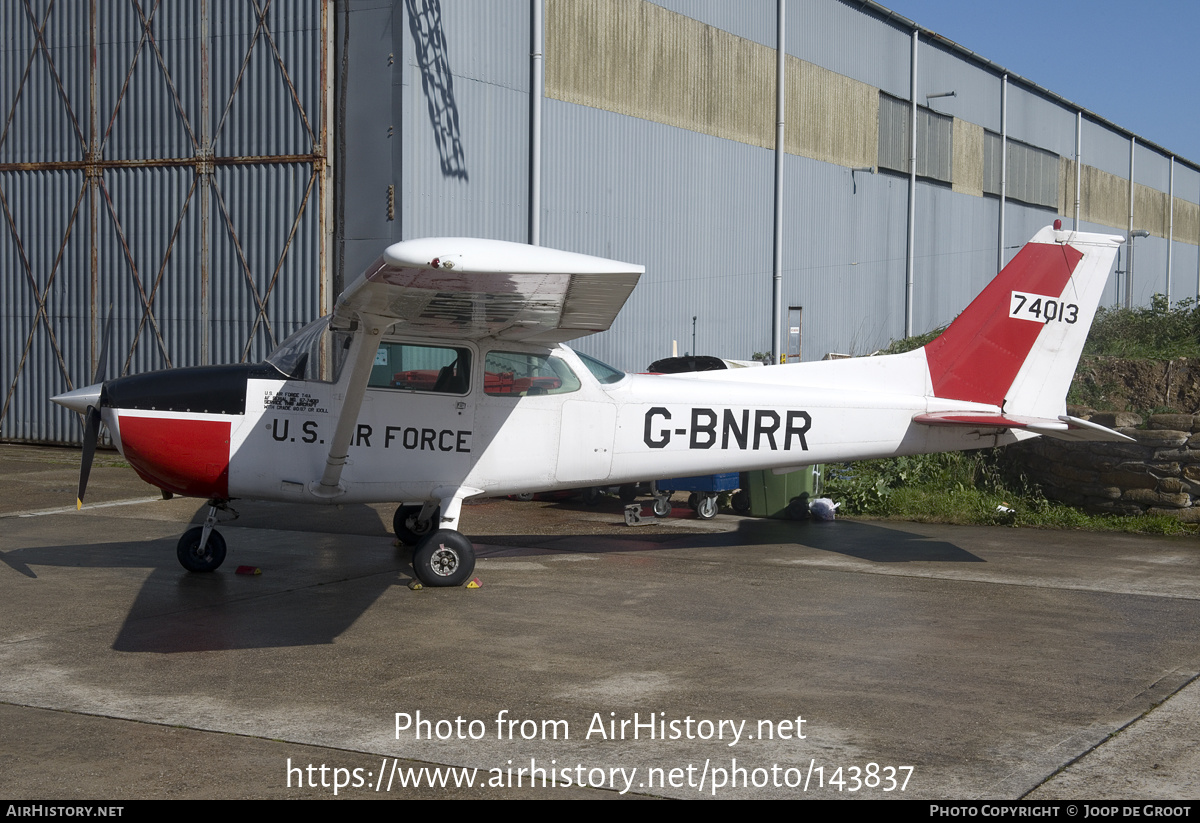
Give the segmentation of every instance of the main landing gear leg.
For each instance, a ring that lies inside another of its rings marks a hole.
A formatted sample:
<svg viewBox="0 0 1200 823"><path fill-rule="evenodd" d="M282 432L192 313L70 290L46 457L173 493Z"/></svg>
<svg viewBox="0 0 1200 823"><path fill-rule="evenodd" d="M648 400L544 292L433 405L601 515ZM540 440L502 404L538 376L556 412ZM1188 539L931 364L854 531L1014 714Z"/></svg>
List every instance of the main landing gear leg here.
<svg viewBox="0 0 1200 823"><path fill-rule="evenodd" d="M457 531L463 497L455 494L441 499L439 528L426 536L417 544L413 556L413 572L423 584L432 587L447 587L463 585L470 577L475 567L475 553L470 540Z"/></svg>
<svg viewBox="0 0 1200 823"><path fill-rule="evenodd" d="M211 572L220 567L226 556L226 546L223 536L213 528L217 521L217 511L227 509L228 500L210 500L208 513L202 526L189 529L180 539L177 545L177 558L184 568L192 572Z"/></svg>

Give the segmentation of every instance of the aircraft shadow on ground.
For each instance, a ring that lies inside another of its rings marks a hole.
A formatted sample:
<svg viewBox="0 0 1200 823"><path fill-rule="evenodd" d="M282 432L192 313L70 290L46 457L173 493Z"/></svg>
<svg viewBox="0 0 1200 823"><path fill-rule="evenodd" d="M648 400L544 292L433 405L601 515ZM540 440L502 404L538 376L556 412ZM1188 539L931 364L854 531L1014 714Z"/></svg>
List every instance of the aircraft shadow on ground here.
<svg viewBox="0 0 1200 823"><path fill-rule="evenodd" d="M354 623L389 589L412 581L411 554L381 539L377 553L340 545L337 538L321 538L321 531L312 530L312 547L300 555L286 554L277 569L262 575L236 575L239 558L251 561L247 547L234 547L225 565L214 574L190 574L177 565L174 539L19 548L0 554L0 561L19 574L36 580L35 566L150 569L113 642L113 650L134 653L173 653L330 644ZM507 557L555 554L666 551L681 549L731 548L789 544L880 563L911 562L986 562L954 544L888 525L843 520L828 522L742 519L734 531L684 534L652 526L632 527L624 534L575 535L545 534L473 536L481 557ZM365 506L347 506L342 512L347 521L362 524L359 534L386 536L376 511ZM258 527L278 528L278 520L250 517L239 523L242 540ZM206 508L201 505L192 521L202 520ZM339 570L337 579L327 575L330 568ZM296 530L305 525L289 523Z"/></svg>
<svg viewBox="0 0 1200 823"><path fill-rule="evenodd" d="M187 573L176 561L175 538L20 548L0 553L0 561L22 576L36 580L35 567L150 569L111 646L115 651L169 653L331 644L389 589L412 581L411 553L394 548L390 536L367 556L361 547L338 546L338 540L313 533L312 550L301 555L252 555L252 547L232 547L223 568L211 574ZM237 575L238 562L258 562L267 567L264 575ZM375 512L363 506L364 522L379 521ZM238 536L253 535L253 525ZM273 558L280 564L274 570L269 567ZM203 520L204 506L196 515Z"/></svg>
<svg viewBox="0 0 1200 823"><path fill-rule="evenodd" d="M703 534L684 534L657 528L653 525L630 527L627 535L579 536L509 535L472 538L481 543L499 543L510 547L521 542L529 542L532 553L585 551L589 553L666 550L683 548L732 547L792 544L878 563L923 562L987 562L982 558L947 541L931 539L924 535L889 525L848 520L836 520L832 522L742 518L735 531ZM567 511L606 511L614 507L591 508L564 502L558 506ZM672 516L693 517L688 510L675 506ZM622 510L613 509L614 522L622 522ZM516 556L520 551L507 550L492 555Z"/></svg>

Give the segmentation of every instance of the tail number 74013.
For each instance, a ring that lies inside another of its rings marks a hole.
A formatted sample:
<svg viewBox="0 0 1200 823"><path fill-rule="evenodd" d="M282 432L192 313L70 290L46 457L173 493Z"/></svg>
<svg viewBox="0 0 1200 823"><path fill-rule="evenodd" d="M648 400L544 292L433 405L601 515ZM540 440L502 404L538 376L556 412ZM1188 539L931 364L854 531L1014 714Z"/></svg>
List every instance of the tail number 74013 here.
<svg viewBox="0 0 1200 823"><path fill-rule="evenodd" d="M1009 317L1043 323L1056 321L1074 324L1078 318L1078 306L1052 297L1013 291L1011 297Z"/></svg>

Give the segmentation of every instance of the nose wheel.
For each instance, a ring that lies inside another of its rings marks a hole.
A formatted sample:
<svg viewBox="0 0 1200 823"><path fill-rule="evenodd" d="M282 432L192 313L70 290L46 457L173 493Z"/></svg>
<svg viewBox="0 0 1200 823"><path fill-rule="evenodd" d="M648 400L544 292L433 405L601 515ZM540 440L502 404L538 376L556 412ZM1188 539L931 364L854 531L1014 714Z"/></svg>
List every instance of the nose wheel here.
<svg viewBox="0 0 1200 823"><path fill-rule="evenodd" d="M211 572L219 568L225 559L227 550L225 540L219 532L210 530L206 544L201 542L204 531L203 527L194 527L185 532L177 544L177 557L182 566L190 572Z"/></svg>
<svg viewBox="0 0 1200 823"><path fill-rule="evenodd" d="M222 500L212 500L203 525L191 528L184 533L177 544L177 557L181 565L188 571L201 573L215 571L224 562L227 550L224 538L213 528L216 523L218 510L229 510L228 501Z"/></svg>

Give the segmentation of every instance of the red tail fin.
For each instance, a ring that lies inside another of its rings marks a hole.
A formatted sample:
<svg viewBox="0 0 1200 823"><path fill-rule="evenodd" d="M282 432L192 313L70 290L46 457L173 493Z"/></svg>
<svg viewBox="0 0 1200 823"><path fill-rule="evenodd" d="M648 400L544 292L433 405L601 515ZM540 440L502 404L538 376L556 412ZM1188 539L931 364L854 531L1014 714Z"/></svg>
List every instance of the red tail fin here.
<svg viewBox="0 0 1200 823"><path fill-rule="evenodd" d="M1057 299L1067 291L1072 276L1085 254L1069 243L1058 241L1055 235L1071 234L1045 229L1022 249L950 326L945 332L925 347L934 393L938 397L991 404L1002 407L1007 393L1049 322L1029 322L1032 318L1014 315L1014 295L1020 293ZM1071 324L1079 323L1084 338L1095 308L1094 303L1083 313L1076 307Z"/></svg>

